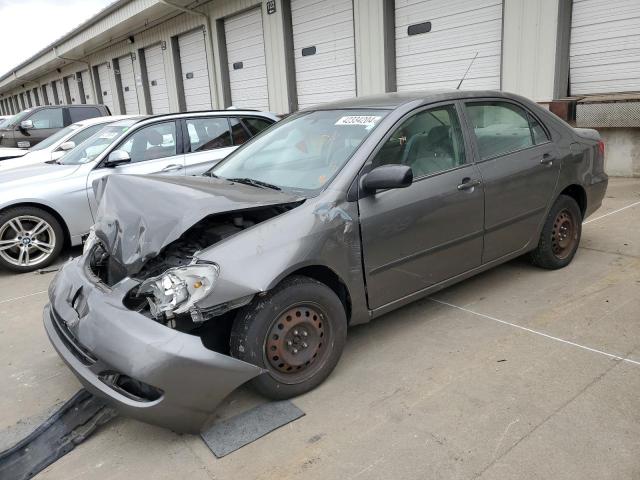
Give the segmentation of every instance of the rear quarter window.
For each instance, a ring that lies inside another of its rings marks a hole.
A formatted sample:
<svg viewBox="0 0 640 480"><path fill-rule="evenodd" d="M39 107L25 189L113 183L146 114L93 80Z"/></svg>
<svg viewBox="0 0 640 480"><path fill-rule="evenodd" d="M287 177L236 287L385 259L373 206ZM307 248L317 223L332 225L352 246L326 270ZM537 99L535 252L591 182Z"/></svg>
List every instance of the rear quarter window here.
<svg viewBox="0 0 640 480"><path fill-rule="evenodd" d="M95 107L69 107L70 120L72 124L86 119L98 117L102 115L101 111Z"/></svg>
<svg viewBox="0 0 640 480"><path fill-rule="evenodd" d="M241 119L242 121L249 132L254 136L266 129L275 122L261 118L251 117L246 117Z"/></svg>

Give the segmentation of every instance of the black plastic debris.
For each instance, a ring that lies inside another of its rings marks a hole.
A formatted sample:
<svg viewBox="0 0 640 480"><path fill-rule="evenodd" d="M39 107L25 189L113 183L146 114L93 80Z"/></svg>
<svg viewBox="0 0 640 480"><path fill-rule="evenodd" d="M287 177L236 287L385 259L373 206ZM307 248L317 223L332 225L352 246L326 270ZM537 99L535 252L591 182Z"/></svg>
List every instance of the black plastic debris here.
<svg viewBox="0 0 640 480"><path fill-rule="evenodd" d="M99 426L107 422L116 416L115 411L85 390L81 390L48 419L29 435L12 447L0 453L0 479L23 480L30 479L73 449L89 437Z"/></svg>
<svg viewBox="0 0 640 480"><path fill-rule="evenodd" d="M260 405L233 417L215 424L207 430L201 433L202 439L217 458L223 457L281 427L305 415L306 414L290 401L278 401Z"/></svg>

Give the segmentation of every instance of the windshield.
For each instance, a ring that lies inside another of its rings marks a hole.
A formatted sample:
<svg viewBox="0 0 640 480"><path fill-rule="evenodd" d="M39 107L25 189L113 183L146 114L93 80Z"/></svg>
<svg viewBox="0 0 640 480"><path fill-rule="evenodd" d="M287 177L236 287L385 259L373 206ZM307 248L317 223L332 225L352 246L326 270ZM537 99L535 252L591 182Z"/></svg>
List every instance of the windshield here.
<svg viewBox="0 0 640 480"><path fill-rule="evenodd" d="M291 119L274 125L228 157L207 173L221 178L250 180L289 190L300 191L304 194L309 194L324 187L344 165L363 141L387 113L386 110L333 110L304 113Z"/></svg>
<svg viewBox="0 0 640 480"><path fill-rule="evenodd" d="M43 150L53 145L66 136L78 128L76 125L71 125L67 127L60 130L47 138L36 145L30 148L31 151L36 151Z"/></svg>
<svg viewBox="0 0 640 480"><path fill-rule="evenodd" d="M2 122L2 125L0 125L0 128L9 128L10 126L14 126L18 124L25 117L33 110L31 109L26 109L16 114Z"/></svg>
<svg viewBox="0 0 640 480"><path fill-rule="evenodd" d="M103 152L116 140L125 132L129 129L129 126L107 126L83 142L60 159L58 163L70 165L75 165L88 163L96 158Z"/></svg>

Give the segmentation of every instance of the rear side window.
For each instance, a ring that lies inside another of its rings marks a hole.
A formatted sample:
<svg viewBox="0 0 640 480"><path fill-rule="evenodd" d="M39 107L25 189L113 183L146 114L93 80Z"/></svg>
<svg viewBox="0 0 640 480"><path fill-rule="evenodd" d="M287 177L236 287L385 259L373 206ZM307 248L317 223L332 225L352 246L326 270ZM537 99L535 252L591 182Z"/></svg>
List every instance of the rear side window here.
<svg viewBox="0 0 640 480"><path fill-rule="evenodd" d="M63 128L63 116L61 108L49 108L47 109L39 110L29 117L27 118L32 121L34 129L42 129Z"/></svg>
<svg viewBox="0 0 640 480"><path fill-rule="evenodd" d="M100 110L94 107L70 107L69 110L71 123L75 123L87 119L102 116Z"/></svg>
<svg viewBox="0 0 640 480"><path fill-rule="evenodd" d="M245 126L248 129L252 136L256 135L270 126L273 122L268 121L264 119L252 117L247 117L242 119Z"/></svg>
<svg viewBox="0 0 640 480"><path fill-rule="evenodd" d="M467 112L478 143L480 160L484 160L534 146L534 137L527 112L519 106L506 102L474 102L466 105ZM538 123L538 135L540 135L540 129L545 136L544 131Z"/></svg>
<svg viewBox="0 0 640 480"><path fill-rule="evenodd" d="M231 128L233 140L233 145L241 145L251 138L249 134L242 124L238 118L230 118Z"/></svg>
<svg viewBox="0 0 640 480"><path fill-rule="evenodd" d="M189 119L185 120L189 137L190 145L189 152L197 152L232 146L232 139L228 121L226 117L213 117L209 118L205 118Z"/></svg>

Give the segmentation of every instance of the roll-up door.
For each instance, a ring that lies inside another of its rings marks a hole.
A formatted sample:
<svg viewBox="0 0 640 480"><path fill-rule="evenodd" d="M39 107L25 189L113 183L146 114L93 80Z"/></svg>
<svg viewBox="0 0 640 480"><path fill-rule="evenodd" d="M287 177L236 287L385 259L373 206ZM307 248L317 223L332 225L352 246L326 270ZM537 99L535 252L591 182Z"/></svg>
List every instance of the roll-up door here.
<svg viewBox="0 0 640 480"><path fill-rule="evenodd" d="M83 90L84 97L82 103L87 104L91 104L95 103L90 74L89 70L83 70L80 74Z"/></svg>
<svg viewBox="0 0 640 480"><path fill-rule="evenodd" d="M580 95L640 91L640 2L636 0L574 0L572 10L572 21L570 37L570 95Z"/></svg>
<svg viewBox="0 0 640 480"><path fill-rule="evenodd" d="M26 92L26 94L28 101L29 107L33 107L36 106L35 99L33 96L32 91L30 90Z"/></svg>
<svg viewBox="0 0 640 480"><path fill-rule="evenodd" d="M269 110L269 104L263 27L261 8L257 8L225 19L224 24L232 105L236 107L263 110Z"/></svg>
<svg viewBox="0 0 640 480"><path fill-rule="evenodd" d="M477 53L461 88L466 89L499 89L501 85L502 0L455 1L451 0L396 0L395 5L396 70L397 90L404 91L446 88L456 88Z"/></svg>
<svg viewBox="0 0 640 480"><path fill-rule="evenodd" d="M160 44L145 48L144 53L148 85L152 111L153 114L162 114L170 112L163 51Z"/></svg>
<svg viewBox="0 0 640 480"><path fill-rule="evenodd" d="M62 80L56 80L55 82L55 86L58 97L58 104L65 104L68 102L67 101Z"/></svg>
<svg viewBox="0 0 640 480"><path fill-rule="evenodd" d="M178 37L178 42L185 107L187 111L206 110L212 108L211 95L207 62L204 31L202 29L198 29L182 35Z"/></svg>
<svg viewBox="0 0 640 480"><path fill-rule="evenodd" d="M355 55L353 15L353 0L291 0L291 7L294 53L298 102L300 109L327 102L356 96Z"/></svg>
<svg viewBox="0 0 640 480"><path fill-rule="evenodd" d="M135 78L133 62L131 55L126 55L118 59L121 87L122 91L120 92L124 101L125 111L126 114L139 114L139 108L135 82Z"/></svg>
<svg viewBox="0 0 640 480"><path fill-rule="evenodd" d="M50 105L54 105L55 103L55 98L53 89L51 83L47 83L45 86L46 93L47 97L47 104Z"/></svg>
<svg viewBox="0 0 640 480"><path fill-rule="evenodd" d="M99 83L102 99L102 103L108 107L113 114L114 112L114 108L113 97L110 78L109 74L109 70L107 64L99 65L97 69L99 79Z"/></svg>
<svg viewBox="0 0 640 480"><path fill-rule="evenodd" d="M67 85L68 85L71 104L80 104L81 100L77 81L75 75L70 76L66 77Z"/></svg>

